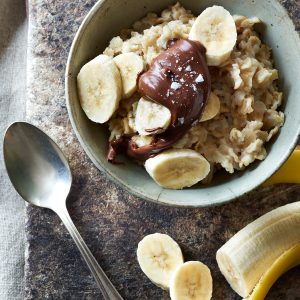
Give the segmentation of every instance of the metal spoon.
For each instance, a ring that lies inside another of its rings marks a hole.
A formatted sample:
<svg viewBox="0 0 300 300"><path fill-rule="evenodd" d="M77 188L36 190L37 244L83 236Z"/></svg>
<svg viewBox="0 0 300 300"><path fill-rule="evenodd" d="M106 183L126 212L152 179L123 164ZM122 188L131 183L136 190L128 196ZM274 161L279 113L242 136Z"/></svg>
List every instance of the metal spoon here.
<svg viewBox="0 0 300 300"><path fill-rule="evenodd" d="M82 255L97 283L102 293L105 300L122 299L122 298L97 262L80 235L70 217L66 207L66 199L70 191L72 180L71 170L65 157L59 148L51 138L38 128L28 123L22 122L15 122L7 130L5 134L3 148L5 165L12 184L25 201L35 205L48 208L57 213L68 230Z"/></svg>

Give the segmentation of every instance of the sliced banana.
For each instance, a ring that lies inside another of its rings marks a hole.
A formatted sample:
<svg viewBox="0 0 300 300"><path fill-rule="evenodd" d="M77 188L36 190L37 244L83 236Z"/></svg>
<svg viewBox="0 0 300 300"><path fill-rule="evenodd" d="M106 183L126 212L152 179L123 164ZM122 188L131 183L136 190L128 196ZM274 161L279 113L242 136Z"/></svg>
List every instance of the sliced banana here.
<svg viewBox="0 0 300 300"><path fill-rule="evenodd" d="M234 20L228 11L221 6L213 6L204 10L196 19L192 27L189 35L189 39L199 41L206 49L206 56L208 65L213 66L218 66L230 57L231 52L236 44L237 36L237 32Z"/></svg>
<svg viewBox="0 0 300 300"><path fill-rule="evenodd" d="M135 126L140 135L147 135L156 134L164 131L170 124L171 118L171 114L168 108L152 101L146 99L142 97L138 102L136 113L135 122Z"/></svg>
<svg viewBox="0 0 300 300"><path fill-rule="evenodd" d="M78 91L81 105L88 118L93 121L99 123L103 123L109 120L109 119L118 107L122 94L122 85L120 73L112 58L105 55L100 55L89 62L82 67L77 77Z"/></svg>
<svg viewBox="0 0 300 300"><path fill-rule="evenodd" d="M137 258L140 266L142 270L149 279L155 284L164 289L169 289L169 285L170 279L172 274L176 268L183 264L183 258L181 250L178 244L169 236L165 234L156 233L148 235L141 240L138 245L137 254Z"/></svg>
<svg viewBox="0 0 300 300"><path fill-rule="evenodd" d="M201 262L197 261L189 261L178 267L172 276L170 282L170 296L172 300L207 300L211 299L212 295L212 277L209 269L206 265Z"/></svg>
<svg viewBox="0 0 300 300"><path fill-rule="evenodd" d="M143 60L140 56L135 53L131 52L127 53L123 53L118 55L113 59L120 71L121 76L123 85L123 96L124 98L128 98L133 95L133 94L137 89L137 79L138 75L142 72L144 68L144 64Z"/></svg>
<svg viewBox="0 0 300 300"><path fill-rule="evenodd" d="M200 120L200 122L203 122L209 120L213 118L219 113L220 109L220 101L218 96L212 92L211 92L204 110Z"/></svg>
<svg viewBox="0 0 300 300"><path fill-rule="evenodd" d="M195 184L207 176L210 170L210 165L208 161L200 154L194 150L186 149L173 149L164 151L152 158L147 159L145 163L145 169L154 180L161 186L166 188L175 189L181 189L185 187L189 187Z"/></svg>

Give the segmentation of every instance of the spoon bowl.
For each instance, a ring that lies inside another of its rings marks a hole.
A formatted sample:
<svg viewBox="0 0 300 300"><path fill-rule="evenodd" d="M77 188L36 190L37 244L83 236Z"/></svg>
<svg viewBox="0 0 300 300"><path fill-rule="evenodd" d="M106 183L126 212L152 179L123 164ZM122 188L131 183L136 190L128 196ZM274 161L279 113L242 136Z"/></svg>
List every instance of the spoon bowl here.
<svg viewBox="0 0 300 300"><path fill-rule="evenodd" d="M29 123L21 122L15 122L6 131L4 139L4 155L5 165L10 179L15 188L25 201L35 205L52 209L54 204L65 201L70 191L72 180L71 170L65 157L58 146L42 131ZM56 203L53 203L53 199L56 199Z"/></svg>

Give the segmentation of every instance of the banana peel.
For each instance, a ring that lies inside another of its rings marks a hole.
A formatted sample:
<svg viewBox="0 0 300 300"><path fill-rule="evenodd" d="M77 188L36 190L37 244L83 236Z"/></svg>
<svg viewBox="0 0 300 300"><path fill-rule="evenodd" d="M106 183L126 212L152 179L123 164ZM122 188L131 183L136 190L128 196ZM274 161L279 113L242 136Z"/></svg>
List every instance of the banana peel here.
<svg viewBox="0 0 300 300"><path fill-rule="evenodd" d="M260 280L249 297L243 300L263 300L272 286L277 280L280 276L289 270L300 264L300 244L298 244L286 251L280 256L276 259L272 265L261 278Z"/></svg>

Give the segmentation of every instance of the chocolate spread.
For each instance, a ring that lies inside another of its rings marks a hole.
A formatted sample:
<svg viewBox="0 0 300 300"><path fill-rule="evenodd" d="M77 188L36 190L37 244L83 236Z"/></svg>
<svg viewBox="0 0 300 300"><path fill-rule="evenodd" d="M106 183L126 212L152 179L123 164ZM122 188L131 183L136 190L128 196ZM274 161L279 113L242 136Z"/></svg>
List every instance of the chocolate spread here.
<svg viewBox="0 0 300 300"><path fill-rule="evenodd" d="M211 83L208 69L205 58L205 49L199 42L181 39L169 41L167 50L155 58L150 66L150 69L141 75L138 80L138 91L145 97L168 108L171 113L171 121L170 125L165 132L155 135L153 142L149 145L138 147L131 139L127 144L127 154L131 157L140 160L145 160L164 149L169 148L183 136L191 126L197 124L203 111L209 95ZM107 159L111 162L120 151L116 149L111 153L112 148L119 148L115 147L111 144ZM118 142L114 141L112 143L116 144Z"/></svg>

